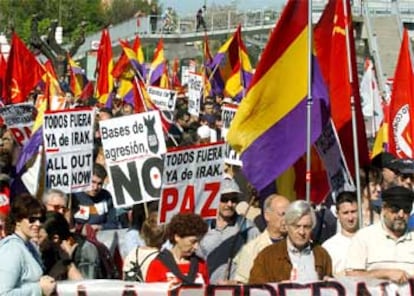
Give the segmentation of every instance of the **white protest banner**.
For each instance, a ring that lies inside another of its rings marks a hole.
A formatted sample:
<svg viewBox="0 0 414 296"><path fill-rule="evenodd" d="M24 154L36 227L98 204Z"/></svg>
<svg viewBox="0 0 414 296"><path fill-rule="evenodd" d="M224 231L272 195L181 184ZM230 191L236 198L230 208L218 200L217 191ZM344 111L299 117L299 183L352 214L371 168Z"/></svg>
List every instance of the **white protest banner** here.
<svg viewBox="0 0 414 296"><path fill-rule="evenodd" d="M173 215L180 212L189 211L199 214L204 218L211 218L215 217L218 204L220 186L223 172L224 148L224 143L217 143L186 148L179 148L166 154L164 160L163 184L159 214L160 223L167 223L171 219Z"/></svg>
<svg viewBox="0 0 414 296"><path fill-rule="evenodd" d="M58 111L47 111L44 116L43 131L43 137L46 155L46 187L59 189L67 193L84 191L90 188L92 176L93 158L93 143L94 139L93 135L94 111L89 108Z"/></svg>
<svg viewBox="0 0 414 296"><path fill-rule="evenodd" d="M279 283L269 283L257 285L244 285L238 284L232 285L228 284L224 285L182 285L172 290L169 283L144 283L116 280L103 280L59 281L57 285L57 294L61 296L83 295L94 296L113 296L134 295L157 296L203 296L208 295L215 296L269 296L273 295L296 296L314 296L318 295L331 296L380 295L413 295L414 287L414 279L409 279L407 284L399 285L395 284L389 281L355 277L343 277L324 281L319 281L303 283L299 283L287 281Z"/></svg>
<svg viewBox="0 0 414 296"><path fill-rule="evenodd" d="M230 127L231 122L233 119L238 108L238 106L233 104L224 104L221 109L222 111L221 118L222 116L222 124L221 135L224 140Z"/></svg>
<svg viewBox="0 0 414 296"><path fill-rule="evenodd" d="M53 95L51 96L49 101L50 103L50 110L64 110L66 105L66 97L59 94L60 95Z"/></svg>
<svg viewBox="0 0 414 296"><path fill-rule="evenodd" d="M4 106L0 108L0 115L7 127L26 126L32 124L35 108L33 104L27 103L23 103L21 104L13 104Z"/></svg>
<svg viewBox="0 0 414 296"><path fill-rule="evenodd" d="M147 91L152 100L157 107L161 110L163 110L174 111L176 102L177 92L173 90L156 87L151 86L147 86Z"/></svg>
<svg viewBox="0 0 414 296"><path fill-rule="evenodd" d="M161 155L166 153L166 147L160 115L158 111L149 112L114 118L100 122L100 130L104 153L108 170L108 175L111 181L108 188L112 195L115 207L124 207L148 201L159 198L161 189L161 181L163 166Z"/></svg>
<svg viewBox="0 0 414 296"><path fill-rule="evenodd" d="M234 117L238 107L237 105L230 104L226 104L222 106L222 123L223 123L221 131L221 135L223 139L225 139L231 123ZM232 149L230 145L227 144L226 147L225 157L225 162L232 165L242 166L242 161L239 154L234 150Z"/></svg>
<svg viewBox="0 0 414 296"><path fill-rule="evenodd" d="M200 105L202 97L203 89L203 81L202 76L194 73L189 73L188 90L188 111L190 114L198 117L200 112Z"/></svg>
<svg viewBox="0 0 414 296"><path fill-rule="evenodd" d="M14 104L5 106L0 108L0 115L6 125L13 135L14 138L19 145L22 146L28 141L31 135L31 129L33 125L33 121L35 110L34 104L26 103L20 104Z"/></svg>
<svg viewBox="0 0 414 296"><path fill-rule="evenodd" d="M182 85L184 85L188 84L189 74L190 70L188 66L181 66L181 79Z"/></svg>
<svg viewBox="0 0 414 296"><path fill-rule="evenodd" d="M355 187L345 161L340 143L331 121L330 123L325 126L321 135L315 143L315 147L323 162L325 166L327 173L331 191L336 195L342 191L346 190L351 191L355 190Z"/></svg>
<svg viewBox="0 0 414 296"><path fill-rule="evenodd" d="M182 85L188 84L189 78L189 73L191 72L195 72L196 70L196 64L191 62L189 66L181 66L181 81Z"/></svg>

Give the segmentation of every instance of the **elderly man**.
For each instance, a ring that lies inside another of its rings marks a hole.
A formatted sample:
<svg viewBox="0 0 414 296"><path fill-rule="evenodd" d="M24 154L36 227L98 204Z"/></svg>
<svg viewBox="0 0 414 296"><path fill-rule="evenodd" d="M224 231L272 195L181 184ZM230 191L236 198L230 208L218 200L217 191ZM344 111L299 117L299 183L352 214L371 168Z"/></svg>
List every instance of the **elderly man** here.
<svg viewBox="0 0 414 296"><path fill-rule="evenodd" d="M236 271L235 280L242 283L248 283L249 279L250 271L253 265L254 260L256 257L264 248L285 238L286 232L286 227L284 219L285 212L290 202L286 197L276 194L272 194L266 198L263 208L264 212L264 217L267 224L267 227L264 232L244 246L235 259L236 263Z"/></svg>
<svg viewBox="0 0 414 296"><path fill-rule="evenodd" d="M407 226L408 218L412 209L412 204L414 199L414 195L413 191L401 186L396 186L383 191L382 196L383 202L381 212L381 221L359 230L353 238L347 254L347 259L345 265L347 276L359 276L370 277L389 280L399 284L407 282L409 277L414 276L414 234L408 230Z"/></svg>
<svg viewBox="0 0 414 296"><path fill-rule="evenodd" d="M236 212L236 206L240 199L241 193L240 189L234 179L224 179L221 186L220 199L216 219L209 221L209 230L200 243L199 254L206 259L210 275L210 283L224 283L233 279L235 269L232 263L233 259L244 244L253 239L259 235L259 231L252 222L240 216Z"/></svg>
<svg viewBox="0 0 414 296"><path fill-rule="evenodd" d="M68 198L66 194L62 191L58 189L49 189L49 190L45 192L43 196L42 201L47 211L53 212L57 212L63 215L70 225L72 225L72 214L69 208L68 207Z"/></svg>
<svg viewBox="0 0 414 296"><path fill-rule="evenodd" d="M334 276L341 276L345 275L345 262L348 249L351 243L351 239L356 233L358 229L358 210L357 197L355 192L345 191L339 194L336 199L336 209L338 220L341 226L341 230L336 234L322 244L322 245L328 252L332 260L332 267Z"/></svg>
<svg viewBox="0 0 414 296"><path fill-rule="evenodd" d="M306 202L301 200L297 200L288 207L285 214L285 222L287 226L287 238L271 245L262 250L255 259L250 275L249 284L262 284L272 282L279 282L288 280L297 281L310 281L321 280L328 276L332 276L332 267L330 257L326 250L317 245L313 245L311 239L312 230L316 224L316 217L313 208Z"/></svg>
<svg viewBox="0 0 414 296"><path fill-rule="evenodd" d="M58 212L62 214L65 214L67 210L67 198L66 194L62 191L57 189L49 189L43 196L43 197L42 201L45 206L47 211L56 212Z"/></svg>

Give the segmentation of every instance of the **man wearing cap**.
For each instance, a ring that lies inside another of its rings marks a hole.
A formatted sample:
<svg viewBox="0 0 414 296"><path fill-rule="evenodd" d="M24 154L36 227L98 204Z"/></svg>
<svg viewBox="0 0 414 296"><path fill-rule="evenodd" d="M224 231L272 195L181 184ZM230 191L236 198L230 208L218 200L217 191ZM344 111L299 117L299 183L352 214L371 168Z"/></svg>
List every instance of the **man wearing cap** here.
<svg viewBox="0 0 414 296"><path fill-rule="evenodd" d="M406 283L410 277L414 276L414 233L408 230L407 225L412 206L414 195L413 191L401 186L396 186L383 191L382 196L383 202L381 212L381 221L359 230L353 238L348 251L347 259L345 265L346 275L351 276L361 276L389 280L399 284Z"/></svg>
<svg viewBox="0 0 414 296"><path fill-rule="evenodd" d="M396 158L396 157L390 153L386 152L382 152L374 157L371 162L372 166L380 169L382 173L383 179L381 186L381 189L384 190L392 186L395 186L396 173L395 172L395 167L392 162L397 159Z"/></svg>
<svg viewBox="0 0 414 296"><path fill-rule="evenodd" d="M390 164L390 168L395 172L396 176L394 180L395 185L405 187L409 189L413 189L414 181L414 161L411 159L406 158L408 159L398 159L392 160Z"/></svg>
<svg viewBox="0 0 414 296"><path fill-rule="evenodd" d="M233 279L235 268L233 263L233 259L244 244L259 235L259 231L251 221L245 219L236 213L236 206L240 199L241 191L234 179L224 179L221 184L220 199L218 210L217 218L213 220L209 221L209 230L200 243L199 255L206 259L210 275L210 283L214 284L226 282L226 280Z"/></svg>

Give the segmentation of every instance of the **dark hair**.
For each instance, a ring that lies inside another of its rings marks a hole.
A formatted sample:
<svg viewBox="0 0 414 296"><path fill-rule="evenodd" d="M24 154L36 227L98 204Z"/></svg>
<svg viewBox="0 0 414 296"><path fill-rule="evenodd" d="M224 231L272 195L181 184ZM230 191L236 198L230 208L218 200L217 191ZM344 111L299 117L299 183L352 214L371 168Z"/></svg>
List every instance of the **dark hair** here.
<svg viewBox="0 0 414 296"><path fill-rule="evenodd" d="M381 170L376 167L370 166L369 166L362 169L360 171L360 183L361 190L364 190L369 184L369 182L373 182L379 184L381 184L382 180L382 174Z"/></svg>
<svg viewBox="0 0 414 296"><path fill-rule="evenodd" d="M176 113L175 120L183 119L184 117L188 115L189 117L190 115L188 111L189 110L184 109L186 110L180 110Z"/></svg>
<svg viewBox="0 0 414 296"><path fill-rule="evenodd" d="M336 209L339 210L340 205L347 202L350 203L357 203L357 197L356 192L352 191L344 191L340 193L339 194L336 199Z"/></svg>
<svg viewBox="0 0 414 296"><path fill-rule="evenodd" d="M99 109L99 112L107 113L108 114L112 117L113 117L113 114L111 109L107 107L103 107Z"/></svg>
<svg viewBox="0 0 414 296"><path fill-rule="evenodd" d="M48 235L48 238L51 239L56 235L58 235L61 240L65 240L71 236L69 223L67 221L61 213L49 211L46 214L46 220L42 227L44 228Z"/></svg>
<svg viewBox="0 0 414 296"><path fill-rule="evenodd" d="M26 218L28 218L34 215L39 215L45 216L45 208L41 201L37 200L36 198L31 195L27 193L22 194L18 195L11 200L11 205L10 212L6 220L6 234L12 234L15 230L16 223Z"/></svg>
<svg viewBox="0 0 414 296"><path fill-rule="evenodd" d="M130 227L131 229L135 229L140 231L142 227L145 220L145 213L144 204L140 203L142 204L137 204L133 205L132 210L132 217ZM158 201L151 201L147 203L148 212L148 216L151 212L158 212Z"/></svg>
<svg viewBox="0 0 414 296"><path fill-rule="evenodd" d="M95 163L93 167L93 175L95 175L99 177L99 178L103 180L107 177L107 173L105 168L101 165L97 163Z"/></svg>
<svg viewBox="0 0 414 296"><path fill-rule="evenodd" d="M166 240L166 234L165 229L166 229L165 225L159 225L158 226L156 217L151 217L147 219L146 219L143 224L141 230L141 236L145 242L146 246L153 247L160 249L165 242Z"/></svg>
<svg viewBox="0 0 414 296"><path fill-rule="evenodd" d="M199 215L192 213L179 213L174 216L171 220L167 227L167 236L169 240L172 244L175 244L175 235L182 237L194 236L201 237L205 235L208 229L208 225Z"/></svg>

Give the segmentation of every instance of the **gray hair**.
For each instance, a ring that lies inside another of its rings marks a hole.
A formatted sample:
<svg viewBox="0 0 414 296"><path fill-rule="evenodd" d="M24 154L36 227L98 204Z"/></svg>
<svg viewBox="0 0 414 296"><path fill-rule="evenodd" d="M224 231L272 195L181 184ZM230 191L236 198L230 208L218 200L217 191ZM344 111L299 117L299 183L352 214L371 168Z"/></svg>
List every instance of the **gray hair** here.
<svg viewBox="0 0 414 296"><path fill-rule="evenodd" d="M68 199L66 194L62 191L58 189L49 189L48 191L44 193L42 200L43 204L45 205L48 203L51 196L56 195L64 199L65 206L67 203Z"/></svg>
<svg viewBox="0 0 414 296"><path fill-rule="evenodd" d="M287 225L293 225L299 221L302 217L306 215L310 215L311 216L312 224L312 230L316 225L316 217L315 212L311 205L305 201L301 200L297 200L290 204L287 209L285 215L285 221Z"/></svg>

